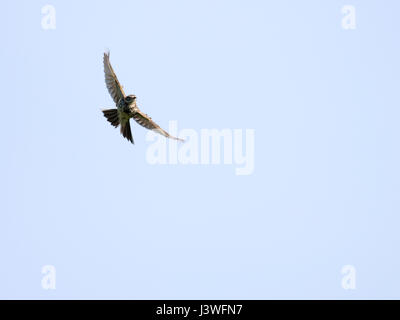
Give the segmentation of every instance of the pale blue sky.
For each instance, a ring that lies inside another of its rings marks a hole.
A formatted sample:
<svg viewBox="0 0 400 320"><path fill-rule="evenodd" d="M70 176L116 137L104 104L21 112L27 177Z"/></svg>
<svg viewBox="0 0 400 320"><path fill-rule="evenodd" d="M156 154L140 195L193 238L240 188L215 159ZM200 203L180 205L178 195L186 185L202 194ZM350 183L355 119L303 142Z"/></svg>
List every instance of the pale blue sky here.
<svg viewBox="0 0 400 320"><path fill-rule="evenodd" d="M363 298L400 298L399 253L400 132L399 59L400 3L396 1L307 1L210 1L0 1L2 119L0 129L1 158L0 271L0 298L21 298L56 299L67 298L174 299ZM136 94L141 109L163 126L176 119L180 128L250 128L255 130L255 172L248 176L236 176L230 165L151 165L146 162L146 130L134 124L132 129L136 145L130 145L103 118L100 109L114 106L104 84L102 55L105 48L111 49L111 61L126 92ZM41 267L53 264L57 269L56 290L44 290L41 286ZM356 290L344 290L341 286L341 267L349 264L356 268ZM43 30L41 7L50 3L56 8L56 30ZM343 30L341 7L349 4L356 6L356 30Z"/></svg>

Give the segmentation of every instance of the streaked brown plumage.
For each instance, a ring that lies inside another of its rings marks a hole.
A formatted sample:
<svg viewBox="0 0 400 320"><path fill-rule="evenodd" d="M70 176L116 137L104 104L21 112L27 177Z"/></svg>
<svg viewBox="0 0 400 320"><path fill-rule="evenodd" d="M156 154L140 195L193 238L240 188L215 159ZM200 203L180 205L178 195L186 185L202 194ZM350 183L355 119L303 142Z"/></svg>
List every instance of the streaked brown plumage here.
<svg viewBox="0 0 400 320"><path fill-rule="evenodd" d="M120 124L120 130L122 135L131 142L134 143L132 136L129 119L133 118L137 123L146 128L157 132L165 137L181 141L185 141L183 140L172 136L158 125L146 114L140 111L136 103L136 96L132 95L126 96L121 85L118 80L116 75L110 63L109 52L104 54L103 62L104 66L105 80L108 91L115 103L117 108L115 109L108 109L102 110L103 114L114 127L118 127Z"/></svg>

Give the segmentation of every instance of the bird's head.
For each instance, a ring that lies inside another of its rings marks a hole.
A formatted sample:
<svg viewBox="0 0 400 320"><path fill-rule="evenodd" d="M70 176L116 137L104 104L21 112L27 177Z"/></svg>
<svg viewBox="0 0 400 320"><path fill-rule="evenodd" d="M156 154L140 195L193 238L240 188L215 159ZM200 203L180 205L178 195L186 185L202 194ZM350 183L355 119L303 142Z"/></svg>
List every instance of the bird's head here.
<svg viewBox="0 0 400 320"><path fill-rule="evenodd" d="M125 102L129 105L135 102L136 100L136 96L134 95L129 95L125 97Z"/></svg>

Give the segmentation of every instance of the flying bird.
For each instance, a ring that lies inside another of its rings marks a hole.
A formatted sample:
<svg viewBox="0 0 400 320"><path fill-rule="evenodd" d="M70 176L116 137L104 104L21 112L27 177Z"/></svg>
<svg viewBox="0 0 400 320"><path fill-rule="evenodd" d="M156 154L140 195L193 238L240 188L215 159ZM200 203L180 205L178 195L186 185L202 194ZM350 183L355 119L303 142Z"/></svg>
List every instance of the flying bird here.
<svg viewBox="0 0 400 320"><path fill-rule="evenodd" d="M103 61L104 65L105 81L108 91L115 103L117 108L115 109L106 109L102 111L107 120L116 128L120 125L120 131L123 136L132 143L134 144L131 131L130 122L130 118L133 118L137 123L146 128L154 131L166 137L180 141L185 141L182 139L172 136L153 121L148 115L144 113L138 108L135 95L130 95L126 96L121 85L120 84L110 62L110 53L104 53Z"/></svg>

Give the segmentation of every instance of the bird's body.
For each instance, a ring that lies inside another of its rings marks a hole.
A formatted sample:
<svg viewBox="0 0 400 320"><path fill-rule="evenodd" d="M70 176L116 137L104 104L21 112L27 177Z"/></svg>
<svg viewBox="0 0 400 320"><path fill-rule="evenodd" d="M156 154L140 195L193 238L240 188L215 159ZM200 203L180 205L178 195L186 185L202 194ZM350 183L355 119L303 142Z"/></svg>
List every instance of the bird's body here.
<svg viewBox="0 0 400 320"><path fill-rule="evenodd" d="M143 127L158 132L166 137L181 141L184 140L172 136L155 123L148 115L141 112L137 105L135 95L130 95L126 96L111 66L109 59L109 53L105 53L103 62L104 64L105 80L107 88L116 105L117 109L110 109L102 110L104 115L111 124L115 127L120 126L121 134L134 144L130 126L130 118L132 118Z"/></svg>
<svg viewBox="0 0 400 320"><path fill-rule="evenodd" d="M133 105L132 107L132 103L127 102L125 99L121 98L116 105L119 112L125 113L128 114L132 114L134 107Z"/></svg>

